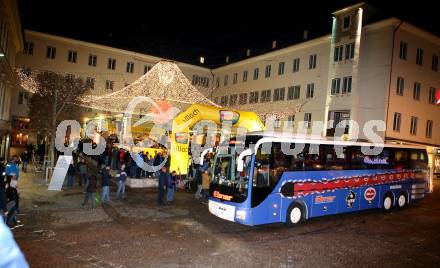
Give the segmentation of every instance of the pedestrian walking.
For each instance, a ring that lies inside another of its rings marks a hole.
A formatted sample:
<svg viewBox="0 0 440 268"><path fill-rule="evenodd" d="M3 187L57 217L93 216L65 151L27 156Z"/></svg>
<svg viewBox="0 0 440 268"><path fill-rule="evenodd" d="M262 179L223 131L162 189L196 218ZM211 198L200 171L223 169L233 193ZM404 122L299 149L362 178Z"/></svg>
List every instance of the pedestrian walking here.
<svg viewBox="0 0 440 268"><path fill-rule="evenodd" d="M6 221L7 225L12 227L13 226L17 225L19 223L16 216L19 211L19 199L18 182L16 177L13 173L8 180L6 192L7 202L6 209L7 207L7 217Z"/></svg>
<svg viewBox="0 0 440 268"><path fill-rule="evenodd" d="M175 188L176 190L177 179L177 175L175 171L172 171L168 184L167 195L167 202L169 203L173 202L174 198Z"/></svg>
<svg viewBox="0 0 440 268"><path fill-rule="evenodd" d="M80 161L79 166L79 171L80 177L79 184L80 186L85 185L86 185L88 174L87 175L88 170L86 162L84 158L83 157Z"/></svg>
<svg viewBox="0 0 440 268"><path fill-rule="evenodd" d="M110 165L108 165L103 168L102 170L102 174L101 172L102 178L102 192L101 197L102 203L106 203L110 202L109 191L110 193L109 184L111 175L110 174Z"/></svg>
<svg viewBox="0 0 440 268"><path fill-rule="evenodd" d="M84 202L82 203L82 207L86 207L84 206L88 203L89 199L91 200L92 208L93 210L95 207L95 195L97 188L97 179L95 175L91 175L86 184L86 189L85 193Z"/></svg>
<svg viewBox="0 0 440 268"><path fill-rule="evenodd" d="M167 170L166 166L163 166L160 171L159 174L159 178L158 187L159 185L158 194L158 203L160 206L164 205L164 196L167 189L166 190L167 186L169 180L170 182L170 175Z"/></svg>
<svg viewBox="0 0 440 268"><path fill-rule="evenodd" d="M201 197L202 183L202 173L201 166L199 165L197 165L195 175L195 184L197 185L197 189L195 194L195 198L198 199L202 198Z"/></svg>
<svg viewBox="0 0 440 268"><path fill-rule="evenodd" d="M203 173L202 178L202 202L206 202L208 201L209 189L210 181L209 170L205 170Z"/></svg>
<svg viewBox="0 0 440 268"><path fill-rule="evenodd" d="M25 174L27 171L27 166L30 159L29 158L29 154L27 150L25 150L20 156L20 157L22 164L22 170Z"/></svg>
<svg viewBox="0 0 440 268"><path fill-rule="evenodd" d="M127 174L125 170L125 164L122 164L119 169L117 175L116 175L118 183L118 186L116 194L116 198L121 200L125 198L125 186L126 182Z"/></svg>
<svg viewBox="0 0 440 268"><path fill-rule="evenodd" d="M73 161L72 161L69 166L67 172L67 188L70 189L73 187L75 172L76 174L76 170L73 164Z"/></svg>

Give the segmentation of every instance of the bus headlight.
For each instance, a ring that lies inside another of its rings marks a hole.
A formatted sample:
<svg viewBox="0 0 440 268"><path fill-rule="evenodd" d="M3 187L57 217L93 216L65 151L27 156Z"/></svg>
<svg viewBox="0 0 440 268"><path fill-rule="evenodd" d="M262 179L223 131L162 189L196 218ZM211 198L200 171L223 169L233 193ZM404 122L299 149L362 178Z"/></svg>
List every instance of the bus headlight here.
<svg viewBox="0 0 440 268"><path fill-rule="evenodd" d="M245 220L246 218L246 211L244 210L237 210L236 213L236 218L241 220Z"/></svg>

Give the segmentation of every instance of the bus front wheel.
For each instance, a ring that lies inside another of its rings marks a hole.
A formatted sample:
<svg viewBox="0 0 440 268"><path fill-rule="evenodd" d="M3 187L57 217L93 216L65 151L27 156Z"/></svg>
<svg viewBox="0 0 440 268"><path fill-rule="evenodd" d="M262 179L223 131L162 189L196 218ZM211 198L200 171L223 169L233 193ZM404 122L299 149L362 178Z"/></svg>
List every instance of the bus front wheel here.
<svg viewBox="0 0 440 268"><path fill-rule="evenodd" d="M301 205L297 203L294 203L290 205L286 216L286 225L289 227L295 226L302 222L304 219L304 210L302 206Z"/></svg>
<svg viewBox="0 0 440 268"><path fill-rule="evenodd" d="M387 212L391 210L393 206L393 197L391 193L388 193L384 196L382 206L383 210Z"/></svg>

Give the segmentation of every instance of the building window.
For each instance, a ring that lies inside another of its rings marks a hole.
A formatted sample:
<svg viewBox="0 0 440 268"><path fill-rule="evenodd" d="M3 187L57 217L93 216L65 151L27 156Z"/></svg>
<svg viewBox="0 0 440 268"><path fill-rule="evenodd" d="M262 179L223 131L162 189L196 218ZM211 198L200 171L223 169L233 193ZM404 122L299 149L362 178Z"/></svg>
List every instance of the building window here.
<svg viewBox="0 0 440 268"><path fill-rule="evenodd" d="M56 55L56 48L54 47L48 46L47 49L46 58L53 59L55 59Z"/></svg>
<svg viewBox="0 0 440 268"><path fill-rule="evenodd" d="M266 78L270 77L271 73L271 65L266 65L265 70L265 78Z"/></svg>
<svg viewBox="0 0 440 268"><path fill-rule="evenodd" d="M88 63L89 66L92 66L96 67L97 63L97 56L95 55L89 54L89 58Z"/></svg>
<svg viewBox="0 0 440 268"><path fill-rule="evenodd" d="M342 90L342 94L349 93L351 93L352 81L352 77L350 76L346 77L344 77L343 80Z"/></svg>
<svg viewBox="0 0 440 268"><path fill-rule="evenodd" d="M149 65L144 65L144 74L145 74L150 71L152 67Z"/></svg>
<svg viewBox="0 0 440 268"><path fill-rule="evenodd" d="M436 72L438 71L438 59L439 59L438 55L434 54L432 57L432 70Z"/></svg>
<svg viewBox="0 0 440 268"><path fill-rule="evenodd" d="M311 113L305 113L304 116L304 127L309 128L311 127L311 123L312 115Z"/></svg>
<svg viewBox="0 0 440 268"><path fill-rule="evenodd" d="M229 102L229 106L236 106L237 104L238 95L236 94L232 95L230 95Z"/></svg>
<svg viewBox="0 0 440 268"><path fill-rule="evenodd" d="M106 80L105 87L106 90L113 90L114 88L114 81L108 80Z"/></svg>
<svg viewBox="0 0 440 268"><path fill-rule="evenodd" d="M434 105L436 104L436 100L435 96L436 90L434 87L431 87L429 93L429 104L434 104Z"/></svg>
<svg viewBox="0 0 440 268"><path fill-rule="evenodd" d="M299 70L300 62L300 58L295 58L293 61L293 72L298 72Z"/></svg>
<svg viewBox="0 0 440 268"><path fill-rule="evenodd" d="M418 118L414 116L411 117L410 133L410 134L415 135L417 134L417 124Z"/></svg>
<svg viewBox="0 0 440 268"><path fill-rule="evenodd" d="M431 120L427 120L426 129L426 136L427 138L431 138L432 137L432 133L433 121Z"/></svg>
<svg viewBox="0 0 440 268"><path fill-rule="evenodd" d="M400 132L401 120L401 113L396 113L398 112L394 113L393 127L393 131Z"/></svg>
<svg viewBox="0 0 440 268"><path fill-rule="evenodd" d="M306 85L308 86L307 87L306 98L313 98L314 94L314 83L310 83Z"/></svg>
<svg viewBox="0 0 440 268"><path fill-rule="evenodd" d="M402 96L403 96L404 92L404 78L400 77L398 77L397 80L397 85L396 94Z"/></svg>
<svg viewBox="0 0 440 268"><path fill-rule="evenodd" d="M350 26L351 17L349 16L345 16L343 19L343 30L347 30Z"/></svg>
<svg viewBox="0 0 440 268"><path fill-rule="evenodd" d="M25 91L20 91L19 93L18 104L28 104L29 102L29 93Z"/></svg>
<svg viewBox="0 0 440 268"><path fill-rule="evenodd" d="M95 78L89 77L87 77L86 80L86 86L90 89L94 89L95 85Z"/></svg>
<svg viewBox="0 0 440 268"><path fill-rule="evenodd" d="M69 50L68 53L68 62L75 63L76 63L77 57L77 52L72 50Z"/></svg>
<svg viewBox="0 0 440 268"><path fill-rule="evenodd" d="M24 48L23 52L24 54L33 55L34 51L34 43L29 42L25 42L24 44Z"/></svg>
<svg viewBox="0 0 440 268"><path fill-rule="evenodd" d="M134 71L134 63L132 62L127 62L126 67L126 72L129 73L133 73Z"/></svg>
<svg viewBox="0 0 440 268"><path fill-rule="evenodd" d="M228 96L221 96L220 105L223 106L227 106L228 100Z"/></svg>
<svg viewBox="0 0 440 268"><path fill-rule="evenodd" d="M309 58L309 69L314 69L316 68L316 64L317 56L316 54L312 54L314 55L310 55Z"/></svg>
<svg viewBox="0 0 440 268"><path fill-rule="evenodd" d="M228 84L228 75L225 75L224 80L224 86L227 86Z"/></svg>
<svg viewBox="0 0 440 268"><path fill-rule="evenodd" d="M248 94L246 93L241 93L239 96L239 104L242 105L243 105L247 104L247 100Z"/></svg>
<svg viewBox="0 0 440 268"><path fill-rule="evenodd" d="M283 101L285 97L285 88L278 88L274 89L273 101L275 102L276 101Z"/></svg>
<svg viewBox="0 0 440 268"><path fill-rule="evenodd" d="M400 43L399 58L405 60L407 59L407 43L402 41Z"/></svg>
<svg viewBox="0 0 440 268"><path fill-rule="evenodd" d="M414 85L413 95L413 99L418 100L420 100L420 92L421 84L419 82L415 82Z"/></svg>
<svg viewBox="0 0 440 268"><path fill-rule="evenodd" d="M109 58L108 61L108 69L115 70L116 64L116 60L111 58Z"/></svg>
<svg viewBox="0 0 440 268"><path fill-rule="evenodd" d="M259 74L259 68L255 68L253 74L253 80L258 80Z"/></svg>
<svg viewBox="0 0 440 268"><path fill-rule="evenodd" d="M294 120L295 122L295 115L289 115L287 121L288 126L290 127L294 127L295 123Z"/></svg>
<svg viewBox="0 0 440 268"><path fill-rule="evenodd" d="M300 97L300 85L295 85L297 86L292 86L288 88L288 94L287 98L288 100L299 99Z"/></svg>
<svg viewBox="0 0 440 268"><path fill-rule="evenodd" d="M251 104L260 102L259 101L259 92L257 91L253 91L255 92L251 92L250 94L249 103Z"/></svg>
<svg viewBox="0 0 440 268"><path fill-rule="evenodd" d="M337 62L342 61L343 55L343 46L335 46L334 51L334 62Z"/></svg>
<svg viewBox="0 0 440 268"><path fill-rule="evenodd" d="M238 75L239 74L235 73L233 75L233 84L236 84L237 83Z"/></svg>
<svg viewBox="0 0 440 268"><path fill-rule="evenodd" d="M219 88L220 84L220 77L217 77L216 80L216 88Z"/></svg>
<svg viewBox="0 0 440 268"><path fill-rule="evenodd" d="M423 64L423 51L424 53L423 49L418 48L417 50L416 59L416 64L422 66Z"/></svg>
<svg viewBox="0 0 440 268"><path fill-rule="evenodd" d="M345 50L345 58L346 60L350 60L354 58L355 46L355 44L353 43L349 43L351 44L347 44Z"/></svg>
<svg viewBox="0 0 440 268"><path fill-rule="evenodd" d="M261 103L270 102L271 98L271 91L270 89L268 90L262 90L261 92L261 96L260 101Z"/></svg>
<svg viewBox="0 0 440 268"><path fill-rule="evenodd" d="M331 91L331 95L335 95L340 93L340 80L342 79L338 78L333 78L335 79L332 79Z"/></svg>
<svg viewBox="0 0 440 268"><path fill-rule="evenodd" d="M284 73L285 62L280 62L278 68L278 75L283 75Z"/></svg>
<svg viewBox="0 0 440 268"><path fill-rule="evenodd" d="M241 81L246 82L247 82L248 73L247 69L246 71L243 71L243 80Z"/></svg>

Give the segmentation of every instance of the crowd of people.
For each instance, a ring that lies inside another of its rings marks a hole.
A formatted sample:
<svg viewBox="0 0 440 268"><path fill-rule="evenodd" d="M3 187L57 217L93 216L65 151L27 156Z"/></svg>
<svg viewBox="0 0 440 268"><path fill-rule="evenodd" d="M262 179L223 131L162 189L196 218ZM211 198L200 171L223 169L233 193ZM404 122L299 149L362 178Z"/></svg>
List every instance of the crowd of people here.
<svg viewBox="0 0 440 268"><path fill-rule="evenodd" d="M68 168L66 176L66 189L73 189L76 177L78 185L84 189L84 195L83 208L90 202L93 209L97 201L103 204L110 202L110 184L113 179L117 185L115 195L117 200L124 200L126 196L125 187L127 178L148 178L153 177L158 179L158 193L157 204L162 206L173 202L175 191L180 188L195 192L195 198L203 202L207 202L208 196L210 179L209 172L209 157L202 166L191 162L188 175L184 177L169 169L169 159L166 151L159 147L153 156L146 152L135 153L135 159L132 158L129 151L113 146L108 146L102 155L87 157L78 150L73 153L73 159ZM34 151L27 148L18 156L13 156L7 164L3 158L0 158L0 214L3 221L10 226L14 226L20 223L17 217L20 195L18 186L20 167L22 172L27 172L28 163L32 162ZM158 167L165 159L165 164L159 171L149 172L141 168L144 162ZM91 170L87 162L92 158L98 163L98 171ZM99 199L97 193L100 186Z"/></svg>

